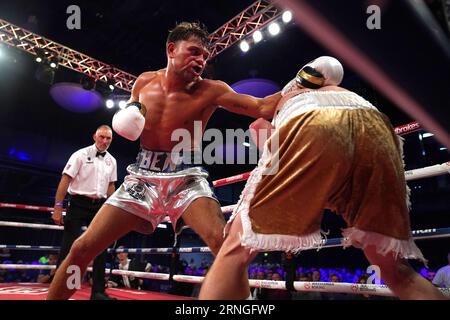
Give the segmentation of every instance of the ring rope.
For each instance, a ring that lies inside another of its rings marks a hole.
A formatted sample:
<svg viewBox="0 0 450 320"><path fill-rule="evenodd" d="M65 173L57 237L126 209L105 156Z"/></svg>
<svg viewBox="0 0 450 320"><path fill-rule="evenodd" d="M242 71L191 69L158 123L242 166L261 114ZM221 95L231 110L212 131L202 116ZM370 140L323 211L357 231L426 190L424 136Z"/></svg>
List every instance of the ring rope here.
<svg viewBox="0 0 450 320"><path fill-rule="evenodd" d="M450 174L450 161L444 163L426 167L405 171L405 177L406 181L409 181L424 178L432 177L446 174ZM237 175L215 181L215 187L223 186L247 180L251 172L246 173Z"/></svg>
<svg viewBox="0 0 450 320"><path fill-rule="evenodd" d="M431 177L447 174L450 174L450 161L444 163L426 167L422 168L405 171L405 175L406 181L411 181L413 180ZM32 205L21 204L5 203L0 203L0 208L8 208L30 210L41 211L45 211L49 212L53 211L53 207L36 206ZM248 179L250 173L246 173L222 179L216 181L218 186L222 186L230 184ZM222 213L229 213L233 211L235 205L229 205L221 207ZM170 222L167 216L163 222Z"/></svg>
<svg viewBox="0 0 450 320"><path fill-rule="evenodd" d="M295 281L294 285L295 291L315 292L327 292L376 295L385 296L394 296L387 286L383 285L321 282L307 282ZM405 177L407 181L437 176L450 173L450 160L449 162L413 170L405 171ZM150 254L155 253L160 254L176 252L180 253L195 252L201 253L210 252L209 247L192 247L190 248L157 248L140 248L108 249L109 252L145 253ZM412 232L414 239L426 239L450 237L450 228L438 228L436 229L417 230ZM133 276L142 278L162 280L169 280L170 274L154 273L106 269L106 272L118 275ZM250 287L273 289L286 289L284 281L262 280L257 280L249 279ZM57 226L42 224L36 224L9 222L1 221L0 226L23 227L41 229L46 229L63 230L64 226ZM213 182L214 187L218 187L246 180L249 178L251 171L234 176L217 180ZM53 207L48 207L20 204L0 203L0 208L12 208L28 210L53 212ZM4 248L20 250L59 250L59 247L49 246L11 245L0 245L0 248ZM57 266L37 265L0 264L0 269L53 269ZM416 121L396 128L395 129L396 134L403 135L420 130L421 126ZM197 283L201 283L205 277L180 275L174 275L173 280L180 282ZM323 248L342 246L342 238L323 240ZM236 205L229 205L221 208L224 213L232 212ZM450 288L439 288L445 295L450 296ZM164 222L170 222L167 216ZM88 268L89 272L93 268Z"/></svg>
<svg viewBox="0 0 450 320"><path fill-rule="evenodd" d="M320 282L294 281L294 288L296 291L307 292L320 292L337 293L360 294L366 294L380 296L395 296L392 292L386 285L370 284L363 284L339 282ZM105 269L105 273L110 273L114 275L131 276L148 279L159 280L169 280L169 274L120 270L118 269ZM271 289L277 289L286 290L285 281L263 280L249 279L249 283L250 287ZM0 269L42 269L49 270L57 268L53 265L35 265L13 264L0 264ZM204 278L203 276L174 275L173 280L177 282L182 282L186 283L199 284L203 282ZM445 296L450 296L450 288L438 288ZM92 268L88 268L88 271L92 271Z"/></svg>
<svg viewBox="0 0 450 320"><path fill-rule="evenodd" d="M128 253L157 254L170 254L174 252L179 253L205 253L211 250L207 247L195 247L173 248L170 247L166 248L134 248L112 249L108 249L108 252L114 252L119 253L124 252ZM448 228L438 228L418 230L412 231L414 241L415 240L421 240L441 238L446 238L450 237L450 227ZM21 245L0 245L0 248L23 250L56 250L60 247L52 246L43 246ZM341 247L344 238L331 238L333 239L322 240L322 244L321 248ZM4 222L0 222L0 226L4 226ZM55 227L50 225L49 225L51 227Z"/></svg>
<svg viewBox="0 0 450 320"><path fill-rule="evenodd" d="M50 207L38 206L21 204L5 203L0 203L0 208L10 208L14 209L31 210L38 211L53 212L54 207ZM235 205L227 205L229 206L225 206L221 207L222 212L225 213L231 213L234 209ZM170 222L170 220L167 216L163 222ZM63 211L63 215L67 212Z"/></svg>

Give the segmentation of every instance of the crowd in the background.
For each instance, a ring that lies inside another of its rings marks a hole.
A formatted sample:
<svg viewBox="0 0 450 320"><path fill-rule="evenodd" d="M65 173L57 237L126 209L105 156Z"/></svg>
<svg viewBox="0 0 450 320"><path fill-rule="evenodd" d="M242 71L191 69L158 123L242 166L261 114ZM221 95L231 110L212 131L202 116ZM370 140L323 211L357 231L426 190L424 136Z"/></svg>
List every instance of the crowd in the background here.
<svg viewBox="0 0 450 320"><path fill-rule="evenodd" d="M370 276L365 269L350 269L343 267L330 268L314 267L307 268L300 266L295 268L295 281L334 282L357 283L361 284L374 283L372 279L368 281ZM200 284L195 284L146 279L140 279L135 283L136 278L117 276L106 274L108 287L127 287L140 290L156 291L188 296L197 297L200 288ZM265 300L286 299L296 299L301 300L308 299L320 299L324 300L337 299L380 299L380 297L365 295L355 295L331 293L309 292L298 292L283 290L252 288L252 295L254 299ZM0 283L27 282L49 283L52 279L53 270L12 269L0 269ZM249 279L285 281L287 276L286 267L280 264L263 264L253 263L248 271ZM211 262L205 259L196 263L193 258L189 261L181 259L174 273L178 274L196 276L205 276L210 267ZM8 250L2 250L0 257L0 264L56 265L57 254L48 254L34 261L13 261ZM142 270L133 270L170 274L170 267L141 260ZM126 264L126 271L130 266L139 265L129 261L137 261L137 259L129 259L128 254L122 253L116 257L113 269L123 269ZM430 281L435 277L436 271L430 269L422 268L419 272L422 276ZM92 283L88 273L84 278L86 286ZM107 268L111 267L110 263Z"/></svg>

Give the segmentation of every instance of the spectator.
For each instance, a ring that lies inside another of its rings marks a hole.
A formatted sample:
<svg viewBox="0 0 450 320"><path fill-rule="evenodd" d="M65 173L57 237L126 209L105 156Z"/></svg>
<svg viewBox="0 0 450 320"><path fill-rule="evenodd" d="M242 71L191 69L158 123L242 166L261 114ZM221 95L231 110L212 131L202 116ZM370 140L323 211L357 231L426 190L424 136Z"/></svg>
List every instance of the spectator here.
<svg viewBox="0 0 450 320"><path fill-rule="evenodd" d="M118 270L131 271L135 271L146 272L150 271L152 266L148 262L148 264L141 262L137 259L128 259L128 252L122 252L117 254L118 266ZM141 290L143 284L143 280L139 278L131 276L121 275L114 275L108 283L108 287L123 287ZM121 245L118 249L125 249Z"/></svg>
<svg viewBox="0 0 450 320"><path fill-rule="evenodd" d="M56 269L47 269L45 270L40 270L39 274L38 275L37 282L42 283L50 283L53 279ZM58 258L58 254L53 253L48 255L48 261L46 264L50 266L56 266L57 264Z"/></svg>
<svg viewBox="0 0 450 320"><path fill-rule="evenodd" d="M330 293L325 293L324 295L326 300L348 300L349 298L349 296L347 294L343 293L332 292ZM330 282L337 283L341 282L341 277L336 273L331 273L329 277L330 278Z"/></svg>
<svg viewBox="0 0 450 320"><path fill-rule="evenodd" d="M264 300L291 300L292 296L290 291L282 289L267 289L263 289ZM283 281L283 279L279 272L275 271L272 274L272 279L270 280L277 281Z"/></svg>
<svg viewBox="0 0 450 320"><path fill-rule="evenodd" d="M312 281L315 282L320 282L322 279L322 275L320 271L318 270L314 270L312 273Z"/></svg>
<svg viewBox="0 0 450 320"><path fill-rule="evenodd" d="M264 300L263 293L265 293L266 292L262 289L264 288L250 288L251 293L253 301L254 300ZM266 275L264 271L261 268L256 274L256 279L259 280L264 280L266 279Z"/></svg>
<svg viewBox="0 0 450 320"><path fill-rule="evenodd" d="M432 282L435 286L440 287L450 288L450 251L447 256L448 264L437 271L435 276Z"/></svg>

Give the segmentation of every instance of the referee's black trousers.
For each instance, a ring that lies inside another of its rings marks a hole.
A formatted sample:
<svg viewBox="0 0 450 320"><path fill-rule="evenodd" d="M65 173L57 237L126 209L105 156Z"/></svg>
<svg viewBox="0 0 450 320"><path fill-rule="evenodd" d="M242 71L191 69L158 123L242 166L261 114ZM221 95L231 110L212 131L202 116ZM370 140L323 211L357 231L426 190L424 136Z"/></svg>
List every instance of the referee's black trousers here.
<svg viewBox="0 0 450 320"><path fill-rule="evenodd" d="M82 226L89 225L95 215L102 205L105 199L98 200L94 200L81 196L72 196L64 219L64 228L63 237L57 264L59 266L68 254L74 242L80 236ZM105 267L107 255L107 251L105 250L94 259L92 276L93 282L91 293L92 294L105 292Z"/></svg>

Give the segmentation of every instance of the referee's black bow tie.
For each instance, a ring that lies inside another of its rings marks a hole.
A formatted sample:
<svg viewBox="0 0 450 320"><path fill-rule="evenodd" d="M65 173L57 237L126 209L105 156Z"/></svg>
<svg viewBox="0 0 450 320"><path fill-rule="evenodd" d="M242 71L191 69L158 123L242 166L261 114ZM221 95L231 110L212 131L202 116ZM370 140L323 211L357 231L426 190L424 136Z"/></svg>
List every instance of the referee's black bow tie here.
<svg viewBox="0 0 450 320"><path fill-rule="evenodd" d="M101 152L97 151L96 156L97 158L99 156L104 157L106 154L106 152Z"/></svg>

